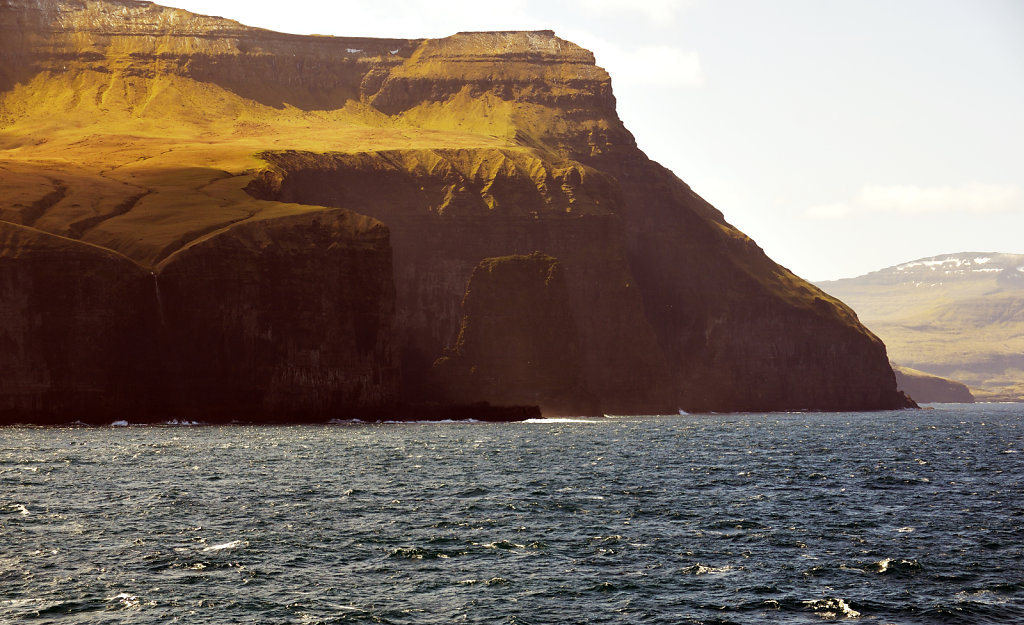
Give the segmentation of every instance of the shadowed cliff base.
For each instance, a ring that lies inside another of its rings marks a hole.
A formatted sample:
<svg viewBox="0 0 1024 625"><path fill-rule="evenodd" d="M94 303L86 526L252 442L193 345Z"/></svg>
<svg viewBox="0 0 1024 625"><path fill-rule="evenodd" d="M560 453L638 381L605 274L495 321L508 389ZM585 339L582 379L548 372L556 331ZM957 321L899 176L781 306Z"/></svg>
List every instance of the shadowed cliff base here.
<svg viewBox="0 0 1024 625"><path fill-rule="evenodd" d="M374 423L409 423L463 421L488 422L514 422L542 418L542 412L538 406L503 406L480 402L471 404L431 403L382 405L371 408L330 412L278 413L229 412L218 414L181 414L158 410L148 413L85 411L55 412L49 409L39 411L20 409L0 410L0 427L29 425L61 427L76 426L159 426L278 425L337 425L351 422Z"/></svg>
<svg viewBox="0 0 1024 625"><path fill-rule="evenodd" d="M462 33L436 41L288 36L139 1L2 0L0 10L0 173L4 180L0 225L7 238L0 259L4 383L0 381L0 404L8 414L145 412L156 405L180 418L208 421L250 413L276 419L336 418L405 406L476 402L542 405L546 414L761 410L862 410L906 407L882 345L846 306L776 264L677 177L644 156L617 117L609 78L589 52L548 32Z"/></svg>
<svg viewBox="0 0 1024 625"><path fill-rule="evenodd" d="M485 259L473 270L462 305L463 316L457 342L434 366L435 379L451 400L464 401L485 398L504 403L535 403L547 414L593 415L599 408L597 397L587 388L581 365L579 333L570 303L564 272L556 258L539 253L529 255Z"/></svg>
<svg viewBox="0 0 1024 625"><path fill-rule="evenodd" d="M484 149L372 152L355 154L263 153L272 165L249 190L260 198L293 202L351 207L385 221L392 230L399 312L398 337L402 341L405 371L430 391L440 383L426 367L458 341L465 284L480 259L494 253L514 255L536 252L553 256L565 270L568 304L576 321L583 383L574 401L581 407L596 397L599 413L642 412L780 410L852 410L913 405L897 391L882 343L859 324L849 308L770 261L753 242L716 218L716 212L668 172L654 165L615 177L568 158L558 166L528 149ZM493 325L481 342L501 342L511 328ZM505 391L531 397L537 388L525 385ZM515 296L510 288L504 307L516 307ZM636 202L644 202L644 212L631 219ZM620 180L632 180L629 194Z"/></svg>

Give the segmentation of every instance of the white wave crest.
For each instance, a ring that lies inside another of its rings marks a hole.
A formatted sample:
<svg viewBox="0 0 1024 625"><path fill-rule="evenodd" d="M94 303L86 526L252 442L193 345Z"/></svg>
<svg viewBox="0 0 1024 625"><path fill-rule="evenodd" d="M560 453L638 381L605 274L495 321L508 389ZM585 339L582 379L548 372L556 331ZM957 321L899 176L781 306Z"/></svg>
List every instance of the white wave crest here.
<svg viewBox="0 0 1024 625"><path fill-rule="evenodd" d="M825 598L827 599L810 600L801 602L814 612L818 616L825 619L834 619L857 618L861 616L861 613L853 609L841 598Z"/></svg>
<svg viewBox="0 0 1024 625"><path fill-rule="evenodd" d="M725 566L717 567L707 566L697 563L682 570L683 573L691 575L705 575L724 574L729 572L735 570L733 566Z"/></svg>
<svg viewBox="0 0 1024 625"><path fill-rule="evenodd" d="M123 592L113 597L109 597L107 601L115 601L121 604L122 607L128 608L137 607L140 605L140 601L138 597L129 593Z"/></svg>
<svg viewBox="0 0 1024 625"><path fill-rule="evenodd" d="M210 552L219 551L223 550L236 548L242 544L242 540L237 540L229 542L210 546L208 546L201 551L205 552Z"/></svg>

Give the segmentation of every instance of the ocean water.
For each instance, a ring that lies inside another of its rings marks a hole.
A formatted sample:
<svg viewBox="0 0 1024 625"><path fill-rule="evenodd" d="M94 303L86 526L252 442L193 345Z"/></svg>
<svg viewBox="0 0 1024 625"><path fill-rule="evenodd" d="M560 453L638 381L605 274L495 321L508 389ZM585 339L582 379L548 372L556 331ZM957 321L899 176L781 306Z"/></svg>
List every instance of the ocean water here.
<svg viewBox="0 0 1024 625"><path fill-rule="evenodd" d="M347 424L293 427L0 428L0 623L505 623L818 623L837 619L874 623L1024 623L1024 405L974 405L908 412L703 415L502 423Z"/></svg>

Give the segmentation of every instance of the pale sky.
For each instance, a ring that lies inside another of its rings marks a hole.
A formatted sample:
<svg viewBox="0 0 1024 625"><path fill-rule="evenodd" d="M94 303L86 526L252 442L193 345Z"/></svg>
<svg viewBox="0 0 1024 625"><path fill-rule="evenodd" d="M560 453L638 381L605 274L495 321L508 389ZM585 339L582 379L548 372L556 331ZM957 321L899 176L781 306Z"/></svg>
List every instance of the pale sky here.
<svg viewBox="0 0 1024 625"><path fill-rule="evenodd" d="M726 219L756 240L772 258L808 280L850 277L918 258L960 251L1024 253L1024 0L505 0L494 4L471 0L162 0L166 4L285 32L346 36L441 37L465 30L552 29L561 37L589 48L611 76L620 115L643 151L673 171L725 214Z"/></svg>

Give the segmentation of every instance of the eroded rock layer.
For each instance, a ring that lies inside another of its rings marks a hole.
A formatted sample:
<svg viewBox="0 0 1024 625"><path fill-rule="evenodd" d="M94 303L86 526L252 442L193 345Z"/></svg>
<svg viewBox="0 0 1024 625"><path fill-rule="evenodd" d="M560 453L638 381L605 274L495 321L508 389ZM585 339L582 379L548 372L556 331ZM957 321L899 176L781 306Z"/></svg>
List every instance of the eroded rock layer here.
<svg viewBox="0 0 1024 625"><path fill-rule="evenodd" d="M159 379L155 392L181 413L275 413L288 418L385 409L388 405L448 401L537 401L550 413L659 412L706 410L876 409L905 406L882 345L845 306L779 266L673 174L646 158L617 117L609 78L589 52L548 32L463 33L437 40L306 37L280 34L134 0L0 0L0 172L5 184L0 220L10 232L56 242L72 256L88 253L110 268L110 286L103 286L105 271L90 269L97 288L131 292L104 304L85 297L67 308L68 321L90 319L104 328L117 314L130 316L140 345L152 345L159 368L130 364L154 359L118 345L114 333L96 330L97 354L114 377L120 366ZM24 350L3 361L19 387L39 380L37 398L48 397L43 343L23 322L8 322L7 335ZM6 310L63 282L20 254L10 257ZM564 373L541 378L496 357L510 336L518 348ZM485 392L467 393L466 378L449 375L467 362L492 370ZM35 409L48 402L6 391L9 410ZM526 279L550 257L551 282ZM82 372L82 388L110 388ZM433 363L444 356L450 363L439 378ZM33 319L33 308L11 318Z"/></svg>

